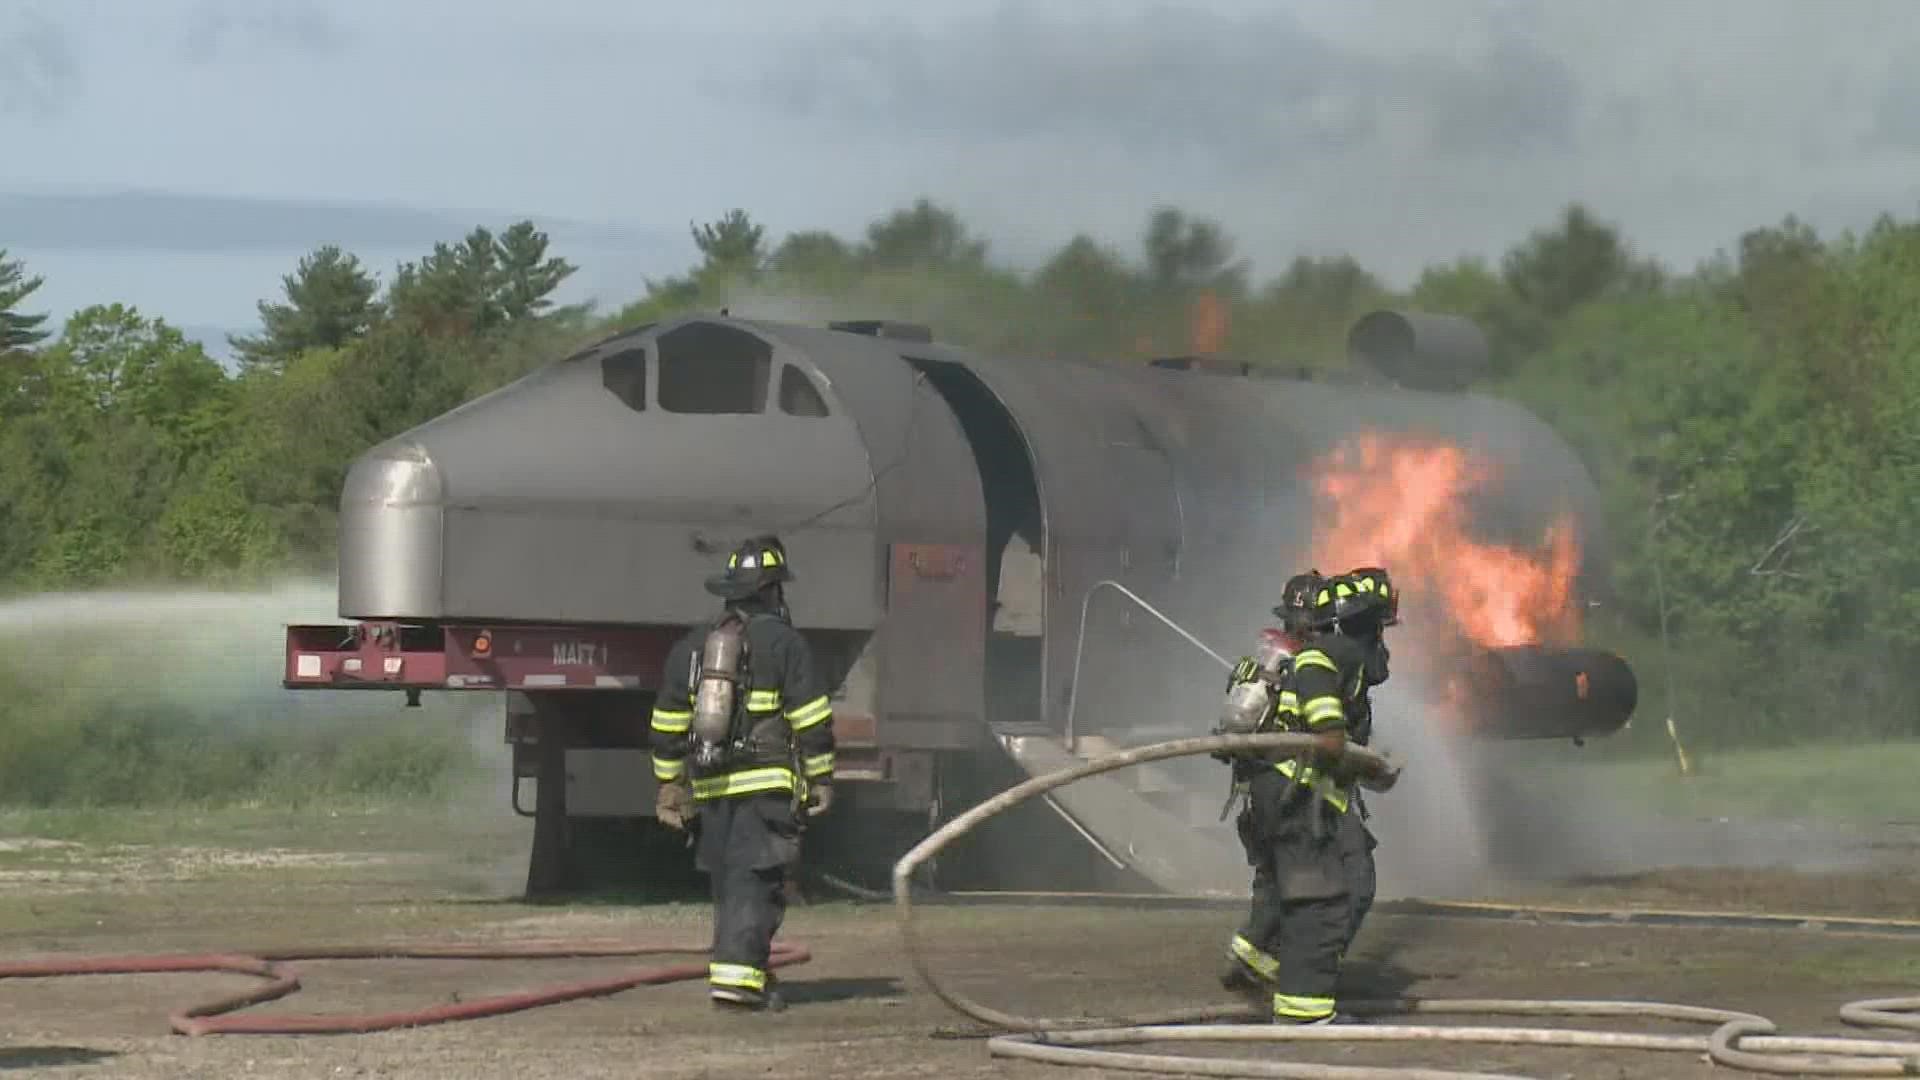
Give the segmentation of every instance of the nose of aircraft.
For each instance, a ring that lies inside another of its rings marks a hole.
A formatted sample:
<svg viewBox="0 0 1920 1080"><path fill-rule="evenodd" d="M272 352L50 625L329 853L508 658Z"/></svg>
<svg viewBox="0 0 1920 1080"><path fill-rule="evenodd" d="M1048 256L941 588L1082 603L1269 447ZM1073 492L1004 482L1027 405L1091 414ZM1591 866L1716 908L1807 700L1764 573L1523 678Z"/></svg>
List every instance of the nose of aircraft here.
<svg viewBox="0 0 1920 1080"><path fill-rule="evenodd" d="M398 440L375 448L355 462L347 474L340 501L339 532L341 572L340 613L343 617L362 618L430 609L438 603L445 482L443 475L424 446L415 441Z"/></svg>
<svg viewBox="0 0 1920 1080"><path fill-rule="evenodd" d="M797 564L822 570L844 562L855 583L870 582L874 521L871 463L857 426L815 382L805 357L735 325L696 320L612 338L428 422L371 451L352 467L341 503L341 615L356 618L490 618L665 622L701 619L713 605L699 583L731 541L820 517L788 540Z"/></svg>

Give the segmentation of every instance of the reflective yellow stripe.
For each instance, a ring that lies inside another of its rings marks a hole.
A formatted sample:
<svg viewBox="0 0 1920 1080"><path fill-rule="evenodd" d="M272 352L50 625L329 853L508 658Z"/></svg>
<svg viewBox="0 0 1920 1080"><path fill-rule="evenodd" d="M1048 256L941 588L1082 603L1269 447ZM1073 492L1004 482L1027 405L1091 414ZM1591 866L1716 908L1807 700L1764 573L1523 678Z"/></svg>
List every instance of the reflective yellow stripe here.
<svg viewBox="0 0 1920 1080"><path fill-rule="evenodd" d="M1258 974L1261 978L1271 982L1277 979L1280 965L1278 960L1258 948L1243 936L1236 934L1230 944L1230 952Z"/></svg>
<svg viewBox="0 0 1920 1080"><path fill-rule="evenodd" d="M821 695L815 699L787 712L786 715L791 731L798 732L814 726L830 718L831 708L827 695Z"/></svg>
<svg viewBox="0 0 1920 1080"><path fill-rule="evenodd" d="M746 708L750 711L761 712L778 710L782 702L782 693L778 690L751 690L747 695Z"/></svg>
<svg viewBox="0 0 1920 1080"><path fill-rule="evenodd" d="M672 781L680 778L685 772L685 761L677 760L670 761L656 756L652 758L653 772L656 779L663 781Z"/></svg>
<svg viewBox="0 0 1920 1080"><path fill-rule="evenodd" d="M1317 649L1309 649L1298 654L1293 661L1296 670L1303 667L1320 667L1338 674L1338 668L1334 663L1324 652Z"/></svg>
<svg viewBox="0 0 1920 1080"><path fill-rule="evenodd" d="M765 988L766 975L763 971L748 965L717 963L709 963L709 981L711 985L735 987L761 991Z"/></svg>
<svg viewBox="0 0 1920 1080"><path fill-rule="evenodd" d="M1276 1017L1297 1020L1316 1020L1331 1016L1335 1010L1335 1001L1332 997L1287 995L1276 993L1273 999L1273 1010Z"/></svg>
<svg viewBox="0 0 1920 1080"><path fill-rule="evenodd" d="M1296 759L1286 759L1276 763L1275 768L1284 776L1292 778L1298 773L1300 782L1312 785L1321 779L1322 773L1310 766L1302 767Z"/></svg>
<svg viewBox="0 0 1920 1080"><path fill-rule="evenodd" d="M1345 719L1344 709L1341 699L1334 695L1326 695L1307 701L1302 708L1309 726L1316 727Z"/></svg>
<svg viewBox="0 0 1920 1080"><path fill-rule="evenodd" d="M783 560L779 552L770 548L760 550L757 557L750 554L745 564L748 569L753 569L758 567L771 568L780 566ZM728 564L730 570L742 566L741 560L738 552L730 553Z"/></svg>
<svg viewBox="0 0 1920 1080"><path fill-rule="evenodd" d="M1282 690L1278 697L1274 711L1277 716L1288 718L1297 718L1299 713L1298 696L1293 690ZM1286 726L1292 726L1290 719Z"/></svg>
<svg viewBox="0 0 1920 1080"><path fill-rule="evenodd" d="M1348 808L1350 800L1348 792L1325 773L1307 765L1300 776L1300 781L1318 794L1337 810L1344 813ZM1287 759L1276 763L1275 767L1282 775L1292 778L1300 767L1295 759Z"/></svg>
<svg viewBox="0 0 1920 1080"><path fill-rule="evenodd" d="M823 753L804 758L803 767L806 776L810 779L832 774L835 756L833 751Z"/></svg>
<svg viewBox="0 0 1920 1080"><path fill-rule="evenodd" d="M714 777L693 779L693 793L697 800L773 791L791 791L795 789L796 777L791 769L781 766L746 769Z"/></svg>
<svg viewBox="0 0 1920 1080"><path fill-rule="evenodd" d="M693 713L689 711L679 711L654 708L651 717L651 727L655 730L671 734L683 733L689 730Z"/></svg>

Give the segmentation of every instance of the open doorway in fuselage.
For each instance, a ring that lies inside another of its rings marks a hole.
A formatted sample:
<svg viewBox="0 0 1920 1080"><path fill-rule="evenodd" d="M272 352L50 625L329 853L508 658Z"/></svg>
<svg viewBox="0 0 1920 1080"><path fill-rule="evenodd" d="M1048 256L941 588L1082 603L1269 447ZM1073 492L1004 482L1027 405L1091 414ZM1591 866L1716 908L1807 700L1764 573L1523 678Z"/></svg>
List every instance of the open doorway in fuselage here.
<svg viewBox="0 0 1920 1080"><path fill-rule="evenodd" d="M952 410L974 454L986 507L986 580L988 612L985 670L987 719L991 723L1038 723L1043 715L1041 698L1045 607L1045 524L1031 451L1007 408L975 372L960 364L905 355L904 359L924 375Z"/></svg>

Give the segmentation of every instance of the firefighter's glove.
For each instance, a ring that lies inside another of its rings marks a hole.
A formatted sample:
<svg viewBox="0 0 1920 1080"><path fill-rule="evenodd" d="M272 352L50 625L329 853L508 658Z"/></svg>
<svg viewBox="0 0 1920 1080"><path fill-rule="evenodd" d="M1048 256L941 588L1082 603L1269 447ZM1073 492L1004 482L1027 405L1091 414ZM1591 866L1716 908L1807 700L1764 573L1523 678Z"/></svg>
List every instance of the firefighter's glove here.
<svg viewBox="0 0 1920 1080"><path fill-rule="evenodd" d="M1224 748L1210 751L1207 757L1224 764L1231 764L1239 751ZM1211 737L1229 734L1217 725L1207 733Z"/></svg>
<svg viewBox="0 0 1920 1080"><path fill-rule="evenodd" d="M828 783L818 783L813 786L808 799L807 812L808 816L818 816L825 813L830 809L833 799L833 786Z"/></svg>
<svg viewBox="0 0 1920 1080"><path fill-rule="evenodd" d="M662 824L677 831L684 831L692 815L693 803L691 792L687 784L675 781L659 783L656 801L656 815Z"/></svg>
<svg viewBox="0 0 1920 1080"><path fill-rule="evenodd" d="M1402 766L1388 758L1387 763L1379 770L1361 778L1360 783L1367 790L1383 793L1390 791L1397 783L1401 773Z"/></svg>

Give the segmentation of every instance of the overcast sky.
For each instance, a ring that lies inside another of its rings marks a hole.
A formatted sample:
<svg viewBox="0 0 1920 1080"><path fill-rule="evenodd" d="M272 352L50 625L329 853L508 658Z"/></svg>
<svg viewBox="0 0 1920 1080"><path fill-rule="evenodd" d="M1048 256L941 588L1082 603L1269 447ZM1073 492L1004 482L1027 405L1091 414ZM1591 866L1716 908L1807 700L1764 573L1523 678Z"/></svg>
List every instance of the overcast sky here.
<svg viewBox="0 0 1920 1080"><path fill-rule="evenodd" d="M244 324L302 249L341 236L382 269L471 223L515 216L634 227L621 234L581 226L568 234L584 292L614 298L691 258L685 223L743 205L778 233L816 225L852 232L888 207L924 194L957 207L1007 259L1029 263L1079 229L1134 248L1148 208L1163 200L1224 220L1263 274L1297 253L1348 251L1398 284L1427 262L1466 252L1496 254L1576 198L1624 225L1638 248L1684 267L1791 211L1828 231L1920 209L1920 27L1913 0L1585 0L1533 4L1479 0L1209 0L1162 5L1126 0L745 0L699 5L658 0L0 0L0 192L70 196L125 189L289 201L278 216L193 202L195 220L228 223L217 239L176 257L180 233L69 202L0 204L0 242L50 278L41 298L57 310L109 295L137 300L186 323ZM418 214L348 219L322 203L399 203Z"/></svg>

